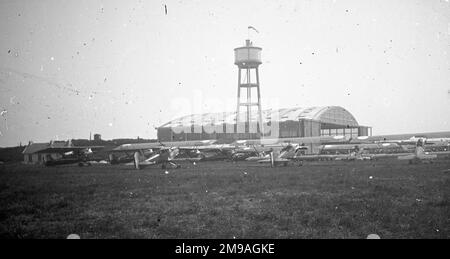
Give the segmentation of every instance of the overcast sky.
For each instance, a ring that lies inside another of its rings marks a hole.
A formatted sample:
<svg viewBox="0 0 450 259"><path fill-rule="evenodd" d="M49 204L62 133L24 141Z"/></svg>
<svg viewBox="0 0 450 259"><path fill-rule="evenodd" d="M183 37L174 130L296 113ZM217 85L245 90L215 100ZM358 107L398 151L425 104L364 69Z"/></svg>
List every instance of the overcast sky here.
<svg viewBox="0 0 450 259"><path fill-rule="evenodd" d="M0 0L0 146L12 146L32 140L36 142L72 138L89 138L89 133L100 133L104 139L127 137L156 138L155 128L178 116L200 111L234 110L237 87L237 69L234 64L233 48L243 45L249 35L255 45L262 47L263 63L260 68L261 91L264 109L282 107L339 105L350 111L362 125L372 126L374 135L383 134L426 132L450 130L450 4L447 0L321 1L168 1L27 0ZM260 33L246 30L249 25L255 27Z"/></svg>

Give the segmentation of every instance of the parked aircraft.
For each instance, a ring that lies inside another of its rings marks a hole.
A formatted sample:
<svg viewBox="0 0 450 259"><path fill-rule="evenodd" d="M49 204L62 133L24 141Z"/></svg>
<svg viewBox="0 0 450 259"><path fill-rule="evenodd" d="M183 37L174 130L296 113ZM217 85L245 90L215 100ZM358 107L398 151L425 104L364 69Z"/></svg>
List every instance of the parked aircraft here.
<svg viewBox="0 0 450 259"><path fill-rule="evenodd" d="M274 149L264 156L261 157L261 159L252 159L253 161L257 161L259 163L270 163L272 167L279 166L277 165L282 165L287 166L290 162L294 161L294 159L296 155L299 150L306 150L307 148L308 147L297 145L299 144L287 144L289 145L279 147L282 149ZM251 161L251 159L247 160Z"/></svg>
<svg viewBox="0 0 450 259"><path fill-rule="evenodd" d="M410 138L412 139L401 141L397 141L396 143L390 142L385 142L381 143L382 146L393 145L397 143L402 148L402 152L377 152L373 153L371 152L366 155L373 159L378 159L394 157L400 160L407 160L411 163L416 163L422 161L429 161L437 158L440 156L446 155L450 156L450 146L448 142L443 141L435 139L428 140L424 138ZM427 152L426 149L431 150L436 150Z"/></svg>
<svg viewBox="0 0 450 259"><path fill-rule="evenodd" d="M399 161L400 160L407 160L411 164L415 163L414 164L422 162L429 162L431 163L433 159L434 160L438 158L438 155L450 155L450 151L430 152L425 152L424 148L425 142L426 144L426 139L418 139L415 150L413 154L398 156Z"/></svg>
<svg viewBox="0 0 450 259"><path fill-rule="evenodd" d="M199 161L201 158L176 158L181 150L176 147L171 147L169 148L162 148L152 156L148 158L143 157L140 152L136 151L134 154L134 160L132 163L128 163L125 165L134 165L135 169L140 169L147 166L156 165L161 165L161 169L166 169L168 165L174 168L178 168L181 166L176 162L183 161L188 161L192 162Z"/></svg>
<svg viewBox="0 0 450 259"><path fill-rule="evenodd" d="M164 143L158 142L148 143L144 143L124 144L120 146L115 148L109 152L109 159L112 164L117 164L133 162L135 160L134 156L136 152L139 152L142 159L146 159L151 157L158 153L161 149L165 149L183 146L185 146L186 150L195 151L201 146L209 145L215 142L215 140L209 140L205 141L200 141L178 142L170 142Z"/></svg>
<svg viewBox="0 0 450 259"><path fill-rule="evenodd" d="M369 136L360 136L350 139L349 142L354 144L361 143L395 143L405 145L409 144L414 146L419 139L426 139L425 144L435 144L445 142L450 142L450 132L431 132L429 133L402 134L389 135Z"/></svg>
<svg viewBox="0 0 450 259"><path fill-rule="evenodd" d="M83 147L79 146L75 147L74 146L70 147L50 147L39 151L40 154L44 154L44 166L52 166L68 164L73 164L78 163L79 166L91 166L90 161L93 160L93 156L94 152L103 148L103 146L89 146ZM56 154L54 153L60 154L62 158L56 159L52 158L51 154Z"/></svg>
<svg viewBox="0 0 450 259"><path fill-rule="evenodd" d="M436 158L440 155L450 155L450 152L446 145L430 144L434 142L426 142L426 139L420 138L415 141L413 146L410 144L413 140L403 141L401 145L396 142L370 143L356 144L324 145L321 150L320 154L314 155L309 155L295 156L294 160L303 161L328 160L371 160L387 158L397 158L400 160L409 160L411 163L424 160L431 160ZM439 151L425 152L425 142L428 148L442 149L445 151Z"/></svg>
<svg viewBox="0 0 450 259"><path fill-rule="evenodd" d="M316 161L337 160L349 161L362 160L371 160L372 158L373 157L362 149L354 149L356 150L349 152L351 153L343 154L344 153L338 154L322 154L302 155L298 155L294 156L293 160L298 161Z"/></svg>
<svg viewBox="0 0 450 259"><path fill-rule="evenodd" d="M110 158L112 164L125 162L129 165L134 165L136 169L150 165L159 165L159 163L164 170L169 165L176 168L179 167L178 161L189 161L194 162L202 160L206 160L223 159L229 156L229 154L237 147L227 144L217 145L215 140L209 140L205 141L199 141L155 143L126 144L118 147L111 151ZM117 153L124 153L125 155L117 158Z"/></svg>
<svg viewBox="0 0 450 259"><path fill-rule="evenodd" d="M233 159L231 159L235 161L237 160L254 161L258 161L262 159L269 158L269 153L275 148L280 148L282 144L267 145L269 146L257 145L253 144L249 145L247 143L247 145L236 148L233 152Z"/></svg>
<svg viewBox="0 0 450 259"><path fill-rule="evenodd" d="M389 157L410 157L414 151L417 139L422 139L424 144L430 145L434 148L448 150L448 143L446 138L438 138L428 139L413 137L406 139L393 139L398 135L391 135L395 137L381 139L377 137L358 137L353 139L342 136L327 136L304 138L263 139L247 140L240 140L227 144L217 144L217 140L192 141L157 143L125 144L115 149L110 154L111 163L124 163L134 164L136 168L148 165L161 164L163 168L169 166L178 167L175 161L228 160L240 160L255 161L263 163L270 163L274 166L281 164L285 165L292 161L299 161L299 162L315 160L368 160ZM314 155L306 155L297 151L307 150L307 146L319 145L323 147L320 154ZM426 157L427 153L419 150L418 157ZM118 152L126 155L117 156Z"/></svg>

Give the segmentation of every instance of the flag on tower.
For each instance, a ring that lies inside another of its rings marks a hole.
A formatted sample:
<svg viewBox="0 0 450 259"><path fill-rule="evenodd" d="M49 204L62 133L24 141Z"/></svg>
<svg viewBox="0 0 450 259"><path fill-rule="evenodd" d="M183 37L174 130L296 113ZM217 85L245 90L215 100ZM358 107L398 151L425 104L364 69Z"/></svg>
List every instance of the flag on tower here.
<svg viewBox="0 0 450 259"><path fill-rule="evenodd" d="M259 31L255 28L252 26L248 26L248 29L252 29L256 32L259 33Z"/></svg>

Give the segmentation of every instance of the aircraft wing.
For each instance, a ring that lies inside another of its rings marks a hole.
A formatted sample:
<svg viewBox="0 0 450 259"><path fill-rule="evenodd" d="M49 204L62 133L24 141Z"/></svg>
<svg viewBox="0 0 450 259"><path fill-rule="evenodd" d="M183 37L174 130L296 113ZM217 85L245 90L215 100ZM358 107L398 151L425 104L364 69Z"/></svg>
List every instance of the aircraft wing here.
<svg viewBox="0 0 450 259"><path fill-rule="evenodd" d="M290 159L278 158L277 158L273 160L274 162L275 163L279 163L288 162L292 161ZM269 159L261 159L263 160L259 160L256 162L261 163L271 163L271 160Z"/></svg>
<svg viewBox="0 0 450 259"><path fill-rule="evenodd" d="M224 145L215 145L213 141L190 141L185 142L178 142L156 143L157 142L151 143L144 143L124 144L112 150L112 152L131 151L150 150L148 149L156 150L173 148L177 148L180 150L222 150L225 148L231 149L232 147L228 147Z"/></svg>
<svg viewBox="0 0 450 259"><path fill-rule="evenodd" d="M234 150L238 148L238 147L231 145L225 145L227 144L222 145L212 144L213 145L195 146L178 146L177 148L181 150L190 150L209 151L217 151L230 150Z"/></svg>
<svg viewBox="0 0 450 259"><path fill-rule="evenodd" d="M303 155L301 156L296 156L292 159L299 161L312 161L322 159L333 159L346 157L349 155Z"/></svg>
<svg viewBox="0 0 450 259"><path fill-rule="evenodd" d="M380 158L399 157L407 157L411 155L415 155L411 152L407 153L398 153L380 154L368 154L366 155L372 158ZM450 155L450 151L434 151L430 152L425 152L426 155L435 155L439 156L444 155Z"/></svg>
<svg viewBox="0 0 450 259"><path fill-rule="evenodd" d="M157 163L154 161L150 161L144 160L146 161L141 161L140 160L139 165L147 166L145 165L154 165ZM134 166L135 164L134 160L133 162L130 162L124 164L127 166Z"/></svg>
<svg viewBox="0 0 450 259"><path fill-rule="evenodd" d="M444 155L450 155L450 151L434 151L430 152L425 152L428 154Z"/></svg>
<svg viewBox="0 0 450 259"><path fill-rule="evenodd" d="M266 156L257 156L249 157L244 160L248 161L258 161L270 159L269 155L264 155Z"/></svg>
<svg viewBox="0 0 450 259"><path fill-rule="evenodd" d="M76 147L50 147L39 151L36 153L59 153L61 154L66 153L72 151L79 151L89 149L93 151L95 151L105 148L102 146L86 146L80 147L82 146L78 146Z"/></svg>
<svg viewBox="0 0 450 259"><path fill-rule="evenodd" d="M412 154L411 152L409 153L388 153L372 154L368 154L366 155L372 158L378 159L379 158L386 158L393 157L404 156Z"/></svg>
<svg viewBox="0 0 450 259"><path fill-rule="evenodd" d="M112 150L111 152L115 152L132 151L136 151L152 149L161 149L163 146L159 143L137 143L133 144L124 144L117 147Z"/></svg>
<svg viewBox="0 0 450 259"><path fill-rule="evenodd" d="M195 158L177 158L171 159L168 161L179 162L186 161L193 162L197 162L201 160L203 158L197 157Z"/></svg>

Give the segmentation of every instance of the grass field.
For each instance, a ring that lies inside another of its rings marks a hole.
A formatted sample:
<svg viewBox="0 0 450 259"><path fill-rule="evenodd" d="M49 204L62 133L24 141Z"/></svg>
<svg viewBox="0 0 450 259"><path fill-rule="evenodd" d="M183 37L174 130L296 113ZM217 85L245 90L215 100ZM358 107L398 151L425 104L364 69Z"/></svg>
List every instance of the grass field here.
<svg viewBox="0 0 450 259"><path fill-rule="evenodd" d="M272 169L262 165L243 162L207 162L194 165L184 163L183 168L169 170L168 175L158 167L137 171L121 166L96 166L88 167L67 166L52 168L21 165L0 165L0 238L64 238L71 233L77 233L83 238L342 238L364 238L372 232L384 238L450 238L450 173L445 172L450 166L450 160L443 160L430 164L410 165L403 161L388 160L383 161L371 161L310 163L300 167L292 166Z"/></svg>

